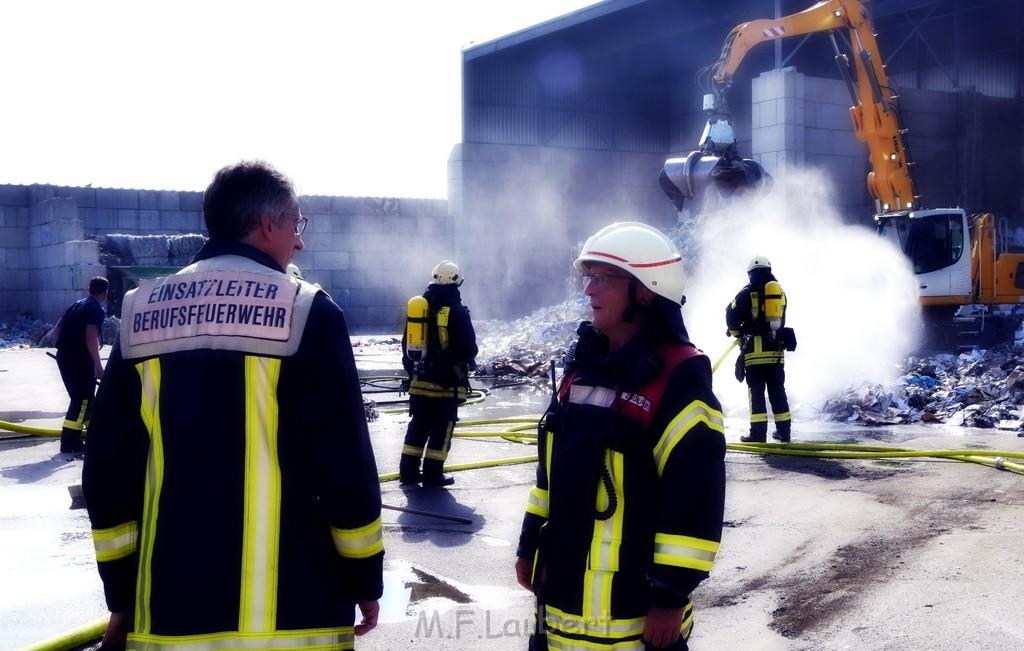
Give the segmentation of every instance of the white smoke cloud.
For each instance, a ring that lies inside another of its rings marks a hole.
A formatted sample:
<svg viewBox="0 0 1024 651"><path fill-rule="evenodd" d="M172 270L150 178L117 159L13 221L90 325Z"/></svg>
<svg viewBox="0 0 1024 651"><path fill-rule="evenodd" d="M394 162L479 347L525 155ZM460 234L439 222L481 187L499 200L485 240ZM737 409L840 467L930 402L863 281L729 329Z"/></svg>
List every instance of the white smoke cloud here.
<svg viewBox="0 0 1024 651"><path fill-rule="evenodd" d="M865 226L844 225L829 199L833 195L822 172L795 169L776 179L773 194L759 201L745 200L730 205L726 210L701 214L691 226L695 241L686 244L684 254L697 258L688 285L684 316L693 341L715 362L731 342L725 333L724 308L747 281L746 266L751 256L767 255L788 298L787 325L795 328L799 344L786 358L787 390L795 419L852 384L884 382L895 378L920 330L917 284L905 257ZM729 416L745 417L747 409L746 387L733 378L735 348L715 372L715 390Z"/></svg>

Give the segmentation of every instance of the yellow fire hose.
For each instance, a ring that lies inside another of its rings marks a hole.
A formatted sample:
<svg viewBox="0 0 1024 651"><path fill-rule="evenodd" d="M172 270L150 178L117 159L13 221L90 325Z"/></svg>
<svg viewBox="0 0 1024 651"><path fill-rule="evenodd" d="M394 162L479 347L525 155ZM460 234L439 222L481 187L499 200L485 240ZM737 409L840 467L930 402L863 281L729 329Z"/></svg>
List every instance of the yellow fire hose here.
<svg viewBox="0 0 1024 651"><path fill-rule="evenodd" d="M4 421L0 421L0 430L22 433L40 436L58 436L62 433L60 429L43 428L21 425Z"/></svg>
<svg viewBox="0 0 1024 651"><path fill-rule="evenodd" d="M1024 452L977 450L926 450L850 444L791 443L727 443L727 450L740 453L771 454L838 459L877 459L920 458L943 459L975 463L1024 475L1024 465L1006 459L1024 459ZM540 416L459 421L455 426L463 429L494 425L508 425L502 430L456 432L454 436L465 438L499 438L513 442L536 445L536 428ZM105 617L23 648L18 651L64 651L97 640L103 635L109 618ZM448 465L444 468L452 472L535 462L537 455ZM39 435L59 435L60 431L23 426L0 421L0 429ZM384 482L397 479L399 472L379 474L379 481ZM471 390L473 403L481 401L487 396L483 391ZM717 368L739 340L735 339L712 368ZM404 413L406 408L379 410L383 413Z"/></svg>
<svg viewBox="0 0 1024 651"><path fill-rule="evenodd" d="M734 348L739 344L741 338L736 337L719 358L712 367L712 373L714 373L731 351Z"/></svg>
<svg viewBox="0 0 1024 651"><path fill-rule="evenodd" d="M99 640L105 632L109 619L109 614L91 622L66 631L38 642L23 647L18 651L63 651L81 646Z"/></svg>

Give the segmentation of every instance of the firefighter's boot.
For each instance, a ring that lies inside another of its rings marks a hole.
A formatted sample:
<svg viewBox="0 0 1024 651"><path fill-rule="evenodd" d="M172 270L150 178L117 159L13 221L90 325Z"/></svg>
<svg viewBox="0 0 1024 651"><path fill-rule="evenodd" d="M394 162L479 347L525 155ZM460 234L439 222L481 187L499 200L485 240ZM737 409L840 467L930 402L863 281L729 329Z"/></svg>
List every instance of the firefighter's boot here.
<svg viewBox="0 0 1024 651"><path fill-rule="evenodd" d="M81 432L67 428L62 428L60 440L60 453L80 453L84 452L85 447L81 437Z"/></svg>
<svg viewBox="0 0 1024 651"><path fill-rule="evenodd" d="M425 476L422 481L422 485L425 487L444 487L452 485L455 481L453 477L449 476L442 475L438 476Z"/></svg>
<svg viewBox="0 0 1024 651"><path fill-rule="evenodd" d="M399 478L399 483L403 485L418 484L422 479L422 475L419 468L419 459L409 455L403 454L400 459Z"/></svg>
<svg viewBox="0 0 1024 651"><path fill-rule="evenodd" d="M750 433L745 436L741 436L740 441L746 443L762 443L766 442L767 436L767 422L752 422L750 425Z"/></svg>
<svg viewBox="0 0 1024 651"><path fill-rule="evenodd" d="M787 419L788 420L778 421L775 424L775 431L772 435L772 438L780 442L785 443L790 442L791 436L791 421Z"/></svg>

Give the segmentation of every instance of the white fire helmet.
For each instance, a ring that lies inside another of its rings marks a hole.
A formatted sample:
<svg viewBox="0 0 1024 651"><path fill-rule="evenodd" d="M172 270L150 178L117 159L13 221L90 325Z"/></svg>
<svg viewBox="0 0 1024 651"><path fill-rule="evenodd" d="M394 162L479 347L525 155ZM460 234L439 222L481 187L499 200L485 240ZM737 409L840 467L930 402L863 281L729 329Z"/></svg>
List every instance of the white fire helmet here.
<svg viewBox="0 0 1024 651"><path fill-rule="evenodd" d="M454 284L459 287L463 283L464 278L458 265L450 260L444 260L435 267L432 272L432 283L441 285Z"/></svg>
<svg viewBox="0 0 1024 651"><path fill-rule="evenodd" d="M763 255L757 255L749 261L747 268L748 273L757 268L765 268L770 270L772 265L769 259Z"/></svg>
<svg viewBox="0 0 1024 651"><path fill-rule="evenodd" d="M292 262L287 265L286 272L287 274L296 278L301 279L303 278L300 270L298 266Z"/></svg>
<svg viewBox="0 0 1024 651"><path fill-rule="evenodd" d="M589 263L600 262L620 268L637 278L649 290L677 305L682 304L685 287L685 278L681 255L671 240L660 231L648 225L637 222L620 222L605 227L589 238L584 244L580 254L573 264L582 273L586 273Z"/></svg>

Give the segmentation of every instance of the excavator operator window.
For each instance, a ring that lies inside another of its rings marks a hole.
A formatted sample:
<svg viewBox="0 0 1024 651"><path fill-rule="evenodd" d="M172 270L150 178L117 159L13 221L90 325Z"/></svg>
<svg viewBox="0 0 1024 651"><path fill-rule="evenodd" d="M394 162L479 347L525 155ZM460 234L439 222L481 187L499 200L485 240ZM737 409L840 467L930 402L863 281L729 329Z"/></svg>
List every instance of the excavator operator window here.
<svg viewBox="0 0 1024 651"><path fill-rule="evenodd" d="M957 214L939 214L920 218L913 221L905 243L905 250L912 261L915 273L922 274L938 270L954 264L961 257L964 247L964 236L962 222Z"/></svg>

